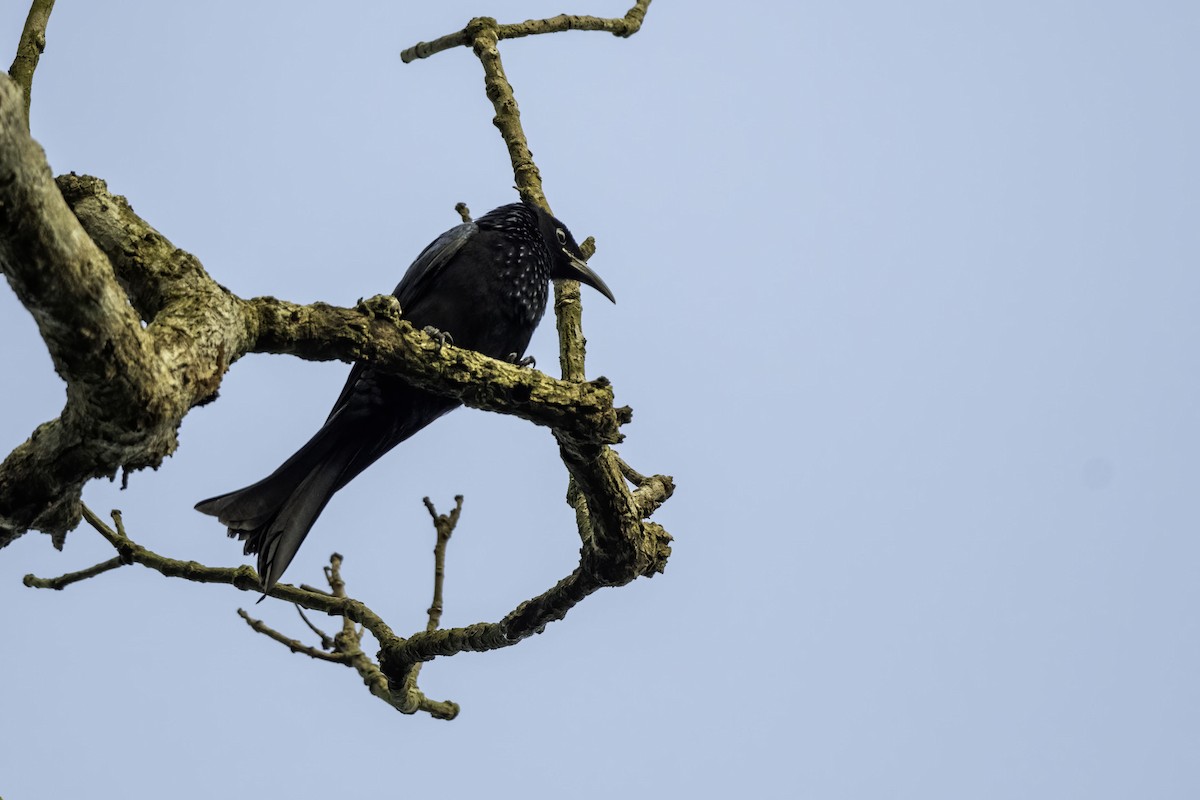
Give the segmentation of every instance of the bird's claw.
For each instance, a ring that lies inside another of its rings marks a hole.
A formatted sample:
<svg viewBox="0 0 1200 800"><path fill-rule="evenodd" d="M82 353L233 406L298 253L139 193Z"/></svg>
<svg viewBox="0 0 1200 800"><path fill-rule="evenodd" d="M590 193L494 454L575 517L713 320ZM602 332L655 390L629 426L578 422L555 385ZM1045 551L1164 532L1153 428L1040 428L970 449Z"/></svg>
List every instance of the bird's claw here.
<svg viewBox="0 0 1200 800"><path fill-rule="evenodd" d="M526 356L522 359L517 352L508 354L507 359L508 361L521 368L536 368L536 359L532 356Z"/></svg>
<svg viewBox="0 0 1200 800"><path fill-rule="evenodd" d="M431 325L424 327L423 331L432 338L436 340L438 344L438 352L447 344L454 346L453 337L447 332L441 330Z"/></svg>

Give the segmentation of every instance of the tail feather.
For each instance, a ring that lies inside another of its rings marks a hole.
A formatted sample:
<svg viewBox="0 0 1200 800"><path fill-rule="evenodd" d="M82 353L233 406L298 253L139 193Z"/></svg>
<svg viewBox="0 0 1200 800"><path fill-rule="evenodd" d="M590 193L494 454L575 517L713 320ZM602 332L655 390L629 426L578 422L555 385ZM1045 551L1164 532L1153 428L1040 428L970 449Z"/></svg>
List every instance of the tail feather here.
<svg viewBox="0 0 1200 800"><path fill-rule="evenodd" d="M245 554L258 554L258 569L264 591L269 591L278 581L329 500L342 484L346 467L358 456L360 448L345 448L345 431L331 431L328 424L271 475L247 487L198 502L195 507L198 511L214 516L228 528L228 535L245 541Z"/></svg>
<svg viewBox="0 0 1200 800"><path fill-rule="evenodd" d="M357 364L342 395L325 424L306 444L267 477L247 487L201 501L194 508L215 517L228 528L229 535L244 541L245 554L258 554L258 568L264 591L268 591L277 583L332 495L393 447L458 405L456 401L423 392L393 379L357 379L361 367Z"/></svg>
<svg viewBox="0 0 1200 800"><path fill-rule="evenodd" d="M258 569L265 591L277 583L313 526L316 520L335 492L348 458L328 460L317 465L295 488L270 521L256 530L256 536L247 539L246 552L258 552Z"/></svg>

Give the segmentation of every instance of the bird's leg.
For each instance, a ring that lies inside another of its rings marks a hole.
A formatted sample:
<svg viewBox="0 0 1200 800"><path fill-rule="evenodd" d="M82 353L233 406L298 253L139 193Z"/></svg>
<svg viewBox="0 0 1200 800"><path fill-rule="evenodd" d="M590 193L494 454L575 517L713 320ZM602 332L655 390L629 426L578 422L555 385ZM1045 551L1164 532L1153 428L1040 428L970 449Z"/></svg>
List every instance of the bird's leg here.
<svg viewBox="0 0 1200 800"><path fill-rule="evenodd" d="M441 330L431 325L424 327L423 331L438 342L438 351L440 352L443 346L447 344L454 346L453 337L447 332Z"/></svg>
<svg viewBox="0 0 1200 800"><path fill-rule="evenodd" d="M526 356L522 359L519 354L514 352L507 355L507 360L519 367L524 368L536 368L536 359L532 356Z"/></svg>

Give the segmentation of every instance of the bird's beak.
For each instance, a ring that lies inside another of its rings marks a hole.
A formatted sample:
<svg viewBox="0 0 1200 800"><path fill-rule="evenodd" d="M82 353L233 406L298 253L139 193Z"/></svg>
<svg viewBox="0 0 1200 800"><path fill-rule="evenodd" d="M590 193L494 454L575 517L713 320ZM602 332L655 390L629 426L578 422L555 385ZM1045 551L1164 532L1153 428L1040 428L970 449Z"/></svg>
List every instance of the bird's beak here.
<svg viewBox="0 0 1200 800"><path fill-rule="evenodd" d="M569 252L565 247L562 252L567 256L574 274L568 277L578 281L595 289L615 304L615 297L602 279L583 261Z"/></svg>

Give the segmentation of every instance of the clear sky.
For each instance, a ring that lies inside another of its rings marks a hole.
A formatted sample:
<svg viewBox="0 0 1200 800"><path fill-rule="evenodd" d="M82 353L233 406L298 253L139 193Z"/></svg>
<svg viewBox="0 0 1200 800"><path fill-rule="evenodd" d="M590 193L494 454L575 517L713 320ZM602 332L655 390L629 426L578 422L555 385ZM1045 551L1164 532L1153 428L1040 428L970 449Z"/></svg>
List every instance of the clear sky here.
<svg viewBox="0 0 1200 800"><path fill-rule="evenodd" d="M77 530L61 554L34 533L0 553L0 794L6 799L392 796L886 798L1192 798L1200 796L1200 457L1200 112L1200 5L1193 2L788 2L747 4L657 2L634 39L575 33L505 42L502 51L552 206L577 235L598 237L595 266L619 300L584 299L590 375L607 375L636 414L620 452L640 471L674 474L679 490L657 517L677 539L666 574L594 596L541 636L502 652L434 661L421 675L428 694L463 704L456 722L403 717L368 695L350 669L312 662L252 633L234 614L253 597L129 568L55 594L22 588L21 575L69 572L112 555L94 532ZM399 50L457 29L479 12L511 21L561 12L623 14L622 2L164 2L58 3L34 89L33 130L56 172L94 173L235 293L344 304L390 289L425 243L456 222L456 201L481 213L516 197L476 60L465 50L402 66ZM467 498L448 561L446 625L495 619L571 571L578 546L551 435L514 419L458 410L395 451L337 495L286 576L314 583L331 550L343 552L348 587L402 631L421 628L429 599L433 532L420 498ZM239 547L192 503L267 474L321 423L347 367L255 355L234 366L217 402L186 417L179 451L157 471L134 474L129 489L90 484L84 498L97 511L120 507L134 539L165 554L221 566L244 562ZM60 410L64 393L29 316L4 285L0 290L0 451L7 452ZM16 0L0 5L0 44L9 63L26 9ZM292 609L266 601L253 612L296 637L304 630ZM555 366L553 328L545 324L530 349L544 369Z"/></svg>

